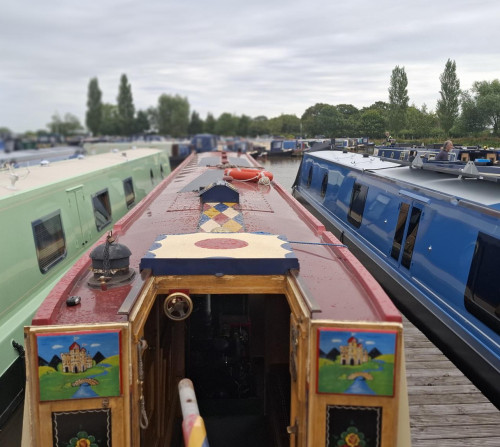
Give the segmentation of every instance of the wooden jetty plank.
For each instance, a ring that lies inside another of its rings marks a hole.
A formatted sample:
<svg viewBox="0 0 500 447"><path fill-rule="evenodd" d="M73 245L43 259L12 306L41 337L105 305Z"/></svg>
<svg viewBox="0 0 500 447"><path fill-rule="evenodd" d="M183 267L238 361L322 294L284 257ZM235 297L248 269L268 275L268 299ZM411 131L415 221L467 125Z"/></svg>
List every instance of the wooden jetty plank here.
<svg viewBox="0 0 500 447"><path fill-rule="evenodd" d="M470 447L474 446L489 447L500 447L500 412L426 337L404 317L403 321L410 417L412 447Z"/></svg>

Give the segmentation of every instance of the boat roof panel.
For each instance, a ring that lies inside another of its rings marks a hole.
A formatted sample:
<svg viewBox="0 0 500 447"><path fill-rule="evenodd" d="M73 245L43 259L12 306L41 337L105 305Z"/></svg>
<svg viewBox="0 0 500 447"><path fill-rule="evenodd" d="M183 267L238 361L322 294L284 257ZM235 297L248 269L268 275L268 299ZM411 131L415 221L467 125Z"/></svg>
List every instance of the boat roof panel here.
<svg viewBox="0 0 500 447"><path fill-rule="evenodd" d="M140 263L140 269L151 269L153 275L157 276L166 275L220 275L233 274L256 275L284 275L291 269L299 269L299 263L290 245L283 236L258 233L209 233L200 232L188 234L166 235L158 236L149 251L145 254Z"/></svg>
<svg viewBox="0 0 500 447"><path fill-rule="evenodd" d="M427 190L476 203L489 207L500 210L500 184L473 179L461 179L458 175L441 172L418 169L413 169L395 162L388 161L372 156L367 157L356 153L343 153L339 151L311 153L315 158L330 161L357 171L367 172L383 179L400 182L402 187L415 187L421 190Z"/></svg>
<svg viewBox="0 0 500 447"><path fill-rule="evenodd" d="M98 169L105 169L118 164L122 164L162 151L157 149L144 149L133 149L124 151L93 155L78 159L63 160L51 163L45 166L38 165L34 166L17 168L12 172L19 176L19 180L15 183L15 189L9 188L10 184L9 176L10 174L8 169L1 171L3 188L0 188L0 198L14 196L36 189L68 179L75 179L79 176L85 175Z"/></svg>

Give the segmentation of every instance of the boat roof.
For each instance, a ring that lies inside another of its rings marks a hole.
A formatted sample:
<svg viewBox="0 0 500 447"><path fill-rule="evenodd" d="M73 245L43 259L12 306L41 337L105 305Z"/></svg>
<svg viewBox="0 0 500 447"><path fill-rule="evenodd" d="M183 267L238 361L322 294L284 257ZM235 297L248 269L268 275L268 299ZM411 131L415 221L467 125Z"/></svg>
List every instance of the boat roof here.
<svg viewBox="0 0 500 447"><path fill-rule="evenodd" d="M237 264L249 269L249 274L282 274L284 268L294 275L301 289L313 305L312 318L345 321L401 321L401 316L380 286L352 254L285 190L275 180L268 185L233 181L227 191L232 195L237 190L237 205L203 203L204 195L213 185L200 186L199 179L206 173L210 173L207 182L215 181L224 188L224 169L220 168L220 153L200 153L191 155L128 214L114 225L113 233L119 242L131 250L130 265L137 273L132 284L105 290L89 287L86 282L91 278L89 253L96 246L105 242L105 236L78 261L45 300L33 319L33 325L126 322L128 317L119 311L132 289L139 293L141 284L141 265L159 275L177 275L182 273L174 260L195 271L186 274L216 275L220 271L238 275ZM254 244L254 254L243 256L243 260L229 251L224 252L225 256L196 254L202 249L214 249L219 243L231 245L222 248L231 248ZM227 156L228 164L242 166L258 166L257 162L244 154ZM232 232L213 233L218 217L224 217ZM65 303L68 296L81 296L81 304L69 308ZM259 244L276 247L271 254L260 254ZM207 256L215 262L208 268ZM185 250L187 259L178 254ZM214 165L214 156L218 161L218 167ZM210 207L220 206L216 211Z"/></svg>
<svg viewBox="0 0 500 447"><path fill-rule="evenodd" d="M461 199L495 209L500 211L500 185L498 181L500 177L500 168L490 168L489 172L473 178L461 178L462 171L457 168L453 169L448 168L444 165L434 164L429 164L428 169L424 165L424 169L412 168L407 164L390 161L378 157L348 152L332 151L325 151L309 154L319 159L330 161L356 171L366 172L388 181L398 181L401 185L424 191L424 190L446 195L452 198ZM480 181L488 176L495 181ZM498 174L492 172L498 169Z"/></svg>
<svg viewBox="0 0 500 447"><path fill-rule="evenodd" d="M82 158L78 158L53 162L43 166L39 164L34 166L26 167L22 167L10 170L7 168L0 170L0 198L15 196L31 190L50 185L66 179L72 179L95 171L98 169L104 169L154 154L162 150L141 148L88 156ZM13 189L10 179L11 175L16 175L20 178L15 182Z"/></svg>

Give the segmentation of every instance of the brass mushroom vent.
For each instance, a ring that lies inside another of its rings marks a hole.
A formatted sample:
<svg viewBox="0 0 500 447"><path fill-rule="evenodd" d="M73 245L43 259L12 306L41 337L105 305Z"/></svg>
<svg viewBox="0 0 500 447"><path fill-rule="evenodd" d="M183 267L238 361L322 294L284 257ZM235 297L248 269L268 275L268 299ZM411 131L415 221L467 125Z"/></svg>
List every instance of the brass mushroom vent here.
<svg viewBox="0 0 500 447"><path fill-rule="evenodd" d="M90 254L92 261L92 269L93 275L88 281L88 285L93 288L100 288L106 291L108 287L114 287L129 284L135 275L135 271L129 268L129 263L131 252L127 246L117 243L111 232L107 236L105 243L97 246Z"/></svg>

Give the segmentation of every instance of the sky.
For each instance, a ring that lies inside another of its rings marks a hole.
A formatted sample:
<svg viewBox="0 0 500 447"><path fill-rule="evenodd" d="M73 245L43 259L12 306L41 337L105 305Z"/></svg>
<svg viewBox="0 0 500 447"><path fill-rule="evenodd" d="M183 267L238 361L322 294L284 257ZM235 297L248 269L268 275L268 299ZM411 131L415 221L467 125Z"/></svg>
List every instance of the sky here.
<svg viewBox="0 0 500 447"><path fill-rule="evenodd" d="M160 94L179 95L188 99L191 111L196 111L203 120L209 112L216 118L223 113L273 118L282 114L300 115L316 103L351 104L359 108L381 101L387 101L391 74L395 66L404 67L407 76L410 105L435 110L441 85L439 78L448 59L455 60L461 89L469 90L475 81L500 79L500 2L496 0L352 0L343 2L332 0L134 0L105 0L78 2L63 0L0 0L0 126L15 132L45 129L54 114L74 114L84 125L89 80L97 77L103 102L115 104L121 75L127 74L136 110L156 106Z"/></svg>

